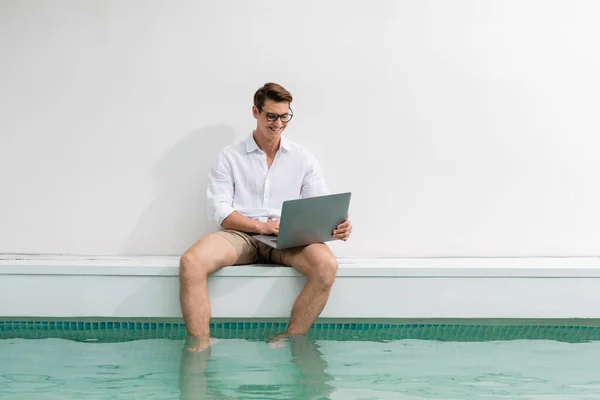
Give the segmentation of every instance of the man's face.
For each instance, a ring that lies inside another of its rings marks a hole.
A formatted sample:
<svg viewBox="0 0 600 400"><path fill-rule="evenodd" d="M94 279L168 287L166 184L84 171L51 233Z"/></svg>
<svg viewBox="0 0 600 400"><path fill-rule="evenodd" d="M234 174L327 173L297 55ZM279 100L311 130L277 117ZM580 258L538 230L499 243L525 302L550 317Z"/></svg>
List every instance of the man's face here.
<svg viewBox="0 0 600 400"><path fill-rule="evenodd" d="M267 98L260 110L255 106L253 106L253 114L257 121L257 130L262 136L267 138L281 135L287 126L288 123L282 122L282 118L278 118L273 121L269 121L269 116L271 120L275 115L292 114L288 102L276 102Z"/></svg>

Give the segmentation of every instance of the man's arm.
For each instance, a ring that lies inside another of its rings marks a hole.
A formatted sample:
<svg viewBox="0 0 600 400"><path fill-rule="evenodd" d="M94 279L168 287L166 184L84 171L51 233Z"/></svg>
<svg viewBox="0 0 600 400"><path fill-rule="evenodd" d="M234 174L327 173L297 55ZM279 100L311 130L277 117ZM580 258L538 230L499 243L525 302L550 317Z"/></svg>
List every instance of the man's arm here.
<svg viewBox="0 0 600 400"><path fill-rule="evenodd" d="M231 166L222 151L213 164L209 173L209 180L207 190L208 209L209 217L222 227L226 229L236 230L250 233L271 234L278 235L279 221L270 220L266 222L261 222L244 216L232 207L235 187Z"/></svg>
<svg viewBox="0 0 600 400"><path fill-rule="evenodd" d="M315 158L311 154L310 159L309 167L303 181L301 192L301 197L303 198L326 195L329 194L329 190L326 184L321 168ZM351 222L348 218L336 227L332 234L335 238L345 241L347 241L351 234L352 230L352 226Z"/></svg>
<svg viewBox="0 0 600 400"><path fill-rule="evenodd" d="M309 161L307 170L303 179L301 190L301 198L306 198L325 195L329 194L329 190L326 184L325 179L320 166L312 154L309 154Z"/></svg>
<svg viewBox="0 0 600 400"><path fill-rule="evenodd" d="M256 233L268 235L274 234L277 235L279 228L279 220L269 220L266 222L261 222L244 216L237 211L234 211L222 221L221 226L226 229L230 229L250 233Z"/></svg>
<svg viewBox="0 0 600 400"><path fill-rule="evenodd" d="M207 210L208 216L217 226L221 226L222 222L231 214L236 211L232 206L234 195L234 185L232 169L230 164L222 151L216 159L210 169L208 177L207 194Z"/></svg>

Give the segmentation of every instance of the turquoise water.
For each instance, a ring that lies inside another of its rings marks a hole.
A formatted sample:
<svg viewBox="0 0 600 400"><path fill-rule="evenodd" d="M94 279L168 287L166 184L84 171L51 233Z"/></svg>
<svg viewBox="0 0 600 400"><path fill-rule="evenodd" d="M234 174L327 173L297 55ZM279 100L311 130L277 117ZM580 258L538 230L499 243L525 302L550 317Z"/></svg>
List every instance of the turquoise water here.
<svg viewBox="0 0 600 400"><path fill-rule="evenodd" d="M399 325L379 328L374 324L358 328L329 326L313 329L308 336L285 341L279 349L268 342L271 332L257 325L246 329L214 327L212 333L220 338L207 352L196 354L188 352L179 326L153 332L136 330L121 335L129 341L120 341L114 329L71 331L20 328L20 338L13 329L0 330L0 399L325 399L566 399L600 399L600 341L593 340L600 327L580 327L417 325ZM442 340L422 339L441 335ZM147 337L136 339L135 334Z"/></svg>

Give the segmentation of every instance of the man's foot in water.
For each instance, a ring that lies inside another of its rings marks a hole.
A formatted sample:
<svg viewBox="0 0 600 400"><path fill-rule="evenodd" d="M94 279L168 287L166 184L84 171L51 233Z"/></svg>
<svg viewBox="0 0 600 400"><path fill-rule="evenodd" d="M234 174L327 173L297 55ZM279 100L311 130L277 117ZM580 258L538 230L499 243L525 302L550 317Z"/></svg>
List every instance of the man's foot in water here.
<svg viewBox="0 0 600 400"><path fill-rule="evenodd" d="M201 352L207 349L211 346L219 342L219 340L212 338L208 335L199 335L197 336L190 336L188 339L188 344L186 349L191 352Z"/></svg>
<svg viewBox="0 0 600 400"><path fill-rule="evenodd" d="M273 349L278 349L286 346L287 341L297 337L304 337L307 335L305 334L294 334L286 332L282 332L284 333L277 334L271 337L269 341L269 346Z"/></svg>

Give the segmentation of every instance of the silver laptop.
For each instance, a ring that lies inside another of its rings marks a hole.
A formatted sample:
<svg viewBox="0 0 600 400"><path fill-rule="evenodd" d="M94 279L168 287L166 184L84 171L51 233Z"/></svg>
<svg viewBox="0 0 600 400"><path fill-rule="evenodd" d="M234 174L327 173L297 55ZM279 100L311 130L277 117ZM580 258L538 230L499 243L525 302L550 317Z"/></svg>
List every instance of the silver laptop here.
<svg viewBox="0 0 600 400"><path fill-rule="evenodd" d="M332 233L338 225L347 219L351 192L302 199L283 201L282 210L278 236L272 235L255 235L254 238L276 249L282 249L335 240Z"/></svg>

